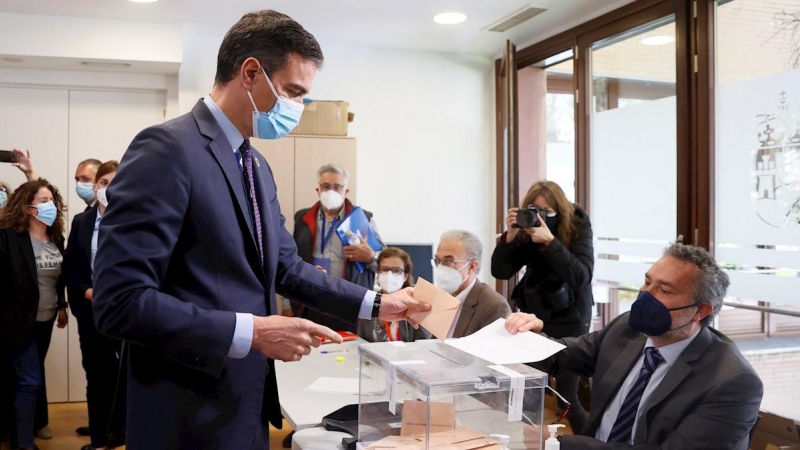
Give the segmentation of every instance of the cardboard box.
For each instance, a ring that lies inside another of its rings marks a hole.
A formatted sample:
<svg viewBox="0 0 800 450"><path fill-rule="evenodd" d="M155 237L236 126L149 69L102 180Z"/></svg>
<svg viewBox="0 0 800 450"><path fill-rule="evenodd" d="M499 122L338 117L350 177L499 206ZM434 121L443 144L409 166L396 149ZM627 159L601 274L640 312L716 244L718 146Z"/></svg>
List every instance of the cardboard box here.
<svg viewBox="0 0 800 450"><path fill-rule="evenodd" d="M314 101L305 105L304 111L298 126L289 134L296 135L314 135L337 136L347 136L348 122L352 120L352 115L348 110L348 103L343 101Z"/></svg>
<svg viewBox="0 0 800 450"><path fill-rule="evenodd" d="M768 412L760 411L761 420L756 428L750 447L751 450L766 450L770 449L791 450L800 449L800 430L798 430L798 425L794 420L786 418Z"/></svg>

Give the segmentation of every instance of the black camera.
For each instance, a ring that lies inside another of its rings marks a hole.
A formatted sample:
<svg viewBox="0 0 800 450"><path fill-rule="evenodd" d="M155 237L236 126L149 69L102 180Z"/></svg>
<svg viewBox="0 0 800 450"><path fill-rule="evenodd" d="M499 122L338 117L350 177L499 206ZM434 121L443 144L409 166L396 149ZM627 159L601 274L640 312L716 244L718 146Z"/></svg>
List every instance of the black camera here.
<svg viewBox="0 0 800 450"><path fill-rule="evenodd" d="M542 211L535 205L531 204L524 209L520 209L518 212L516 221L515 228L526 228L537 227L541 226L538 216Z"/></svg>

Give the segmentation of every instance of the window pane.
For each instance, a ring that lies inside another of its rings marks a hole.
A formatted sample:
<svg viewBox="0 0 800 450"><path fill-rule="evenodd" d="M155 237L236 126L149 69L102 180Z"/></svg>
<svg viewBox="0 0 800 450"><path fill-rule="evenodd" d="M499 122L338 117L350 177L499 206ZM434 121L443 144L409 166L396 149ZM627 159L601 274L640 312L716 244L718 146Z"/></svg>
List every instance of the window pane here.
<svg viewBox="0 0 800 450"><path fill-rule="evenodd" d="M649 266L659 258L664 248L676 238L677 118L675 92L676 71L675 64L676 55L674 17L670 16L594 44L591 53L592 84L591 149L591 208L596 257L594 277L596 284L622 288L609 295L610 317L628 310Z"/></svg>

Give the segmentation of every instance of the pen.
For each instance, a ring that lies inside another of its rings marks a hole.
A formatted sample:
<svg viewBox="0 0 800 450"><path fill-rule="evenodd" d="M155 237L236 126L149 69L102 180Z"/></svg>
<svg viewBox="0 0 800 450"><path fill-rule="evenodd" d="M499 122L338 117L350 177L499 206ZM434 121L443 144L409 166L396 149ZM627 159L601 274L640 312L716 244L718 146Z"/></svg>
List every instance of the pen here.
<svg viewBox="0 0 800 450"><path fill-rule="evenodd" d="M323 350L319 353L325 354L332 353L339 353L344 351L342 350Z"/></svg>

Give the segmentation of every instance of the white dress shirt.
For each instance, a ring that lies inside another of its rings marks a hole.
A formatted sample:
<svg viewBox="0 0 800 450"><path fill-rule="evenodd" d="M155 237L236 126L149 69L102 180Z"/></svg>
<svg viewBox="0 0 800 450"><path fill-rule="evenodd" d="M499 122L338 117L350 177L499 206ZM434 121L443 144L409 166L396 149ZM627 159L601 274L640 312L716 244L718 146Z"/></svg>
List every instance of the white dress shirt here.
<svg viewBox="0 0 800 450"><path fill-rule="evenodd" d="M252 345L254 319L252 314L248 313L236 313L236 321L233 339L228 355L229 357L238 359L243 358L248 354ZM245 139L235 126L208 94L203 100L215 119L217 121L231 146L233 152L235 155ZM371 319L372 309L376 293L374 291L368 290L363 299L359 312L359 318L364 319ZM239 166L242 167L241 155L239 157ZM279 314L281 311L270 311L274 314Z"/></svg>
<svg viewBox="0 0 800 450"><path fill-rule="evenodd" d="M635 436L637 426L641 413L645 408L648 400L680 355L696 337L700 329L691 336L679 342L658 348L659 352L665 361L657 366L650 379L641 398L633 426L630 440L627 444L632 444ZM637 361L634 365L604 414L600 426L595 435L596 439L606 442L616 420L625 398L637 379L644 362L644 350L648 347L655 347L652 339L648 338Z"/></svg>

